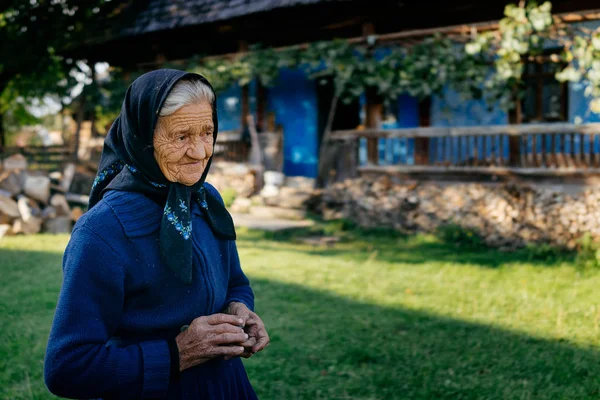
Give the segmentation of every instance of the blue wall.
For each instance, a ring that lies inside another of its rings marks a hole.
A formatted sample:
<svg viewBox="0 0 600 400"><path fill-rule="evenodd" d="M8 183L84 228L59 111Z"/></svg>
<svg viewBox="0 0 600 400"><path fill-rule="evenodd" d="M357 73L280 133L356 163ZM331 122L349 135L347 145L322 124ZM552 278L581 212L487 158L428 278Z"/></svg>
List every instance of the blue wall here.
<svg viewBox="0 0 600 400"><path fill-rule="evenodd" d="M268 109L275 112L276 118L276 123L283 126L284 136L283 144L284 160L284 173L289 176L299 176L316 177L318 168L318 114L316 90L314 81L309 80L301 70L282 69L277 84L268 90Z"/></svg>
<svg viewBox="0 0 600 400"><path fill-rule="evenodd" d="M241 128L241 88L236 85L217 95L217 110L219 122L219 131L240 130Z"/></svg>

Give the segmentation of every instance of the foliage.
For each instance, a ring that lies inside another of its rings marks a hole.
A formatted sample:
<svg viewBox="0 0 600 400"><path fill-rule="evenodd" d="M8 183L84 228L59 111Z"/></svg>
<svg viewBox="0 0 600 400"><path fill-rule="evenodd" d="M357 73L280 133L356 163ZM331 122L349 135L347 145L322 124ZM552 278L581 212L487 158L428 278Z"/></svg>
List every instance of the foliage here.
<svg viewBox="0 0 600 400"><path fill-rule="evenodd" d="M235 189L231 188L227 188L221 192L221 195L223 199L224 203L226 207L231 207L237 196L237 193Z"/></svg>
<svg viewBox="0 0 600 400"><path fill-rule="evenodd" d="M27 124L29 116L17 111L24 107L34 98L41 98L48 95L64 105L65 100L72 94L72 90L79 82L84 67L81 62L59 55L60 51L81 41L97 16L116 7L118 2L103 0L82 1L78 0L8 0L0 8L0 116L12 110L14 115L21 115L25 118L17 122Z"/></svg>
<svg viewBox="0 0 600 400"><path fill-rule="evenodd" d="M546 2L538 7L534 1L521 6L510 4L505 7L505 16L499 23L499 31L489 31L475 35L474 39L465 45L465 52L473 56L479 55L494 65L494 73L488 76L484 83L485 89L492 104L498 102L502 108L507 109L512 108L516 93L518 99L523 95L519 88L523 71L522 57L539 54L542 50L545 41L549 36L553 21L550 2Z"/></svg>
<svg viewBox="0 0 600 400"><path fill-rule="evenodd" d="M481 237L474 229L465 228L457 224L449 223L448 224L442 225L437 229L436 235L445 243L453 245L457 247L476 249L479 248L484 248L485 246Z"/></svg>
<svg viewBox="0 0 600 400"><path fill-rule="evenodd" d="M580 238L579 243L579 247L576 259L576 264L579 268L583 270L592 269L596 269L600 268L600 243L594 239L588 232Z"/></svg>

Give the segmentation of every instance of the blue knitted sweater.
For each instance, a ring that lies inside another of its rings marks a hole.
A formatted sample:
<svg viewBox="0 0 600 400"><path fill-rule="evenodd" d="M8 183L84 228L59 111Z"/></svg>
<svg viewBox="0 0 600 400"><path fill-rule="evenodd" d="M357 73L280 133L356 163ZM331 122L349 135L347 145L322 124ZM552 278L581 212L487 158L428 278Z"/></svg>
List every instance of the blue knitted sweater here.
<svg viewBox="0 0 600 400"><path fill-rule="evenodd" d="M196 399L256 398L239 357L226 361L222 357L185 370L175 379L170 376L171 363L167 340L176 336L183 325L190 324L194 318L220 312L232 301L242 302L253 310L254 297L247 278L241 270L235 242L216 239L196 203L192 203L193 279L192 285L185 285L161 262L158 243L162 208L140 193L111 191L77 222L63 258L63 282L46 352L44 371L46 384L52 393L63 397L76 398L132 399L139 398ZM212 186L205 184L207 190L217 193Z"/></svg>

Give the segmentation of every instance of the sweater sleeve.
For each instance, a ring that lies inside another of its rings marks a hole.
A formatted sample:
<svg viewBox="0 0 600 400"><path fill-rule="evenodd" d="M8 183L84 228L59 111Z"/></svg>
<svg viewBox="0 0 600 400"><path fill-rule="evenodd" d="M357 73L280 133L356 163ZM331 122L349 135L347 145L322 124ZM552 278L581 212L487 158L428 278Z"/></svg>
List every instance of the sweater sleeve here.
<svg viewBox="0 0 600 400"><path fill-rule="evenodd" d="M240 302L246 305L250 310L254 311L254 295L248 279L241 269L239 257L235 241L230 241L229 246L230 258L229 256L230 268L230 275L227 295L225 304L227 305L232 302Z"/></svg>
<svg viewBox="0 0 600 400"><path fill-rule="evenodd" d="M169 344L164 340L144 341L120 348L108 343L116 331L122 314L125 295L124 291L125 275L118 256L111 246L87 227L83 226L74 230L63 260L63 282L49 338L44 365L45 384L54 395L71 398L89 398L106 397L123 399L142 398L161 398L166 396L169 382L170 368Z"/></svg>

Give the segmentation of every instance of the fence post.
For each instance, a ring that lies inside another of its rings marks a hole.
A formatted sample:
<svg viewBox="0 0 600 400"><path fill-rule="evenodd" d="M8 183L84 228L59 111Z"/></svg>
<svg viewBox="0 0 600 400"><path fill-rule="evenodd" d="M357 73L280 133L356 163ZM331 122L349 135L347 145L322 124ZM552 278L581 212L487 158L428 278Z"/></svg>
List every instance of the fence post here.
<svg viewBox="0 0 600 400"><path fill-rule="evenodd" d="M415 165L425 165L429 164L429 160L430 138L426 137L415 137L415 146L414 150L415 158ZM429 97L419 102L419 125L422 127L426 127L430 126L430 116L431 98Z"/></svg>

